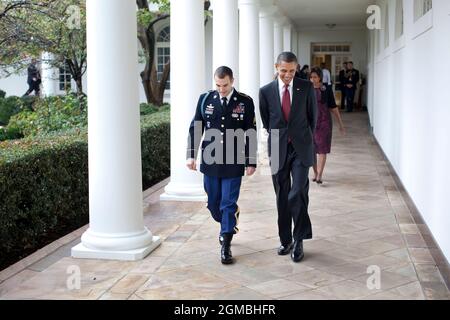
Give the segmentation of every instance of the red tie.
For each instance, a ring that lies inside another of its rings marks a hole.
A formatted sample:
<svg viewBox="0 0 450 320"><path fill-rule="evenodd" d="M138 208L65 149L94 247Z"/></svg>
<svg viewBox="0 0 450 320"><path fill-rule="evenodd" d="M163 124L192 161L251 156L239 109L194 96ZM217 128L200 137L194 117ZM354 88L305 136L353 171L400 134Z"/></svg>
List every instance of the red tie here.
<svg viewBox="0 0 450 320"><path fill-rule="evenodd" d="M282 110L285 121L288 122L291 109L291 102L290 93L288 89L289 87L289 85L285 85L284 88L284 92L282 100Z"/></svg>

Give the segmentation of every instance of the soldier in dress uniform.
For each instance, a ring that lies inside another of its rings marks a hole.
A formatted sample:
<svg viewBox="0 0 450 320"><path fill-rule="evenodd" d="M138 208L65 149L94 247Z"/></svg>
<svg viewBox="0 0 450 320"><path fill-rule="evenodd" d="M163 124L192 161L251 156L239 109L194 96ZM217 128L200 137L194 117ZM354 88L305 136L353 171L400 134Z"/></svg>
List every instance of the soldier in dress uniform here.
<svg viewBox="0 0 450 320"><path fill-rule="evenodd" d="M202 153L200 170L204 175L204 188L208 198L207 206L213 217L221 226L219 237L219 241L221 245L221 263L230 264L234 262L230 248L233 235L237 233L240 212L237 203L241 185L242 177L245 173L249 176L253 175L256 169L256 162L257 142L255 113L253 100L248 96L239 92L233 88L234 79L232 70L225 66L217 68L214 77L217 90L208 92L201 95L198 101L196 112L189 129L189 134L187 156L187 167L191 170L197 170L197 154L203 133L206 133L201 146Z"/></svg>

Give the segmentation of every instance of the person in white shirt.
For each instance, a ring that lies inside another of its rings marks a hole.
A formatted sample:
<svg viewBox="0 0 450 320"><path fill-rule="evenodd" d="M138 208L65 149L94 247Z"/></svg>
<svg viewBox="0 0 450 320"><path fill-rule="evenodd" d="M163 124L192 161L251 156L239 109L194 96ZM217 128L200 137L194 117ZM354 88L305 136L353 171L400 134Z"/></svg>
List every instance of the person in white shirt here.
<svg viewBox="0 0 450 320"><path fill-rule="evenodd" d="M323 75L323 84L327 86L331 86L332 84L331 78L331 74L329 70L326 68L326 64L325 63L321 63L321 68Z"/></svg>

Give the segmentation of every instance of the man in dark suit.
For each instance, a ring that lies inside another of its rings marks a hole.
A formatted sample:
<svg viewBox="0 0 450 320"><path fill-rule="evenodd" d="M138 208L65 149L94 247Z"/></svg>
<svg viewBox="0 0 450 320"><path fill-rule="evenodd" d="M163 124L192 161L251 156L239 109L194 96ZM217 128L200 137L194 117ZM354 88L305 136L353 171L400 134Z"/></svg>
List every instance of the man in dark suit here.
<svg viewBox="0 0 450 320"><path fill-rule="evenodd" d="M346 92L344 82L345 84L345 75L347 71L347 67L348 63L346 62L343 63L344 68L339 73L339 80L340 84L339 86L341 93L341 109L344 109L345 107L346 95L345 97Z"/></svg>
<svg viewBox="0 0 450 320"><path fill-rule="evenodd" d="M269 156L271 164L272 178L277 200L279 234L281 245L278 250L278 255L286 255L291 253L291 257L294 262L300 262L304 256L303 249L303 239L312 239L312 229L308 211L309 195L309 183L308 172L314 161L313 134L317 119L317 103L312 83L298 78L294 77L298 61L296 56L290 52L284 52L279 55L276 66L279 75L276 80L261 88L259 96L260 102L260 113L264 127L269 133ZM292 233L292 221L295 225Z"/></svg>
<svg viewBox="0 0 450 320"><path fill-rule="evenodd" d="M344 87L345 85L345 93L347 105L346 110L348 112L352 112L353 110L354 100L356 91L360 76L359 71L353 68L353 62L349 61L348 64L347 70L345 74Z"/></svg>
<svg viewBox="0 0 450 320"><path fill-rule="evenodd" d="M23 96L27 96L32 93L31 92L35 91L35 95L38 96L40 95L40 90L41 78L39 70L37 66L36 67L37 61L37 60L33 58L27 70L28 74L27 81L29 88Z"/></svg>

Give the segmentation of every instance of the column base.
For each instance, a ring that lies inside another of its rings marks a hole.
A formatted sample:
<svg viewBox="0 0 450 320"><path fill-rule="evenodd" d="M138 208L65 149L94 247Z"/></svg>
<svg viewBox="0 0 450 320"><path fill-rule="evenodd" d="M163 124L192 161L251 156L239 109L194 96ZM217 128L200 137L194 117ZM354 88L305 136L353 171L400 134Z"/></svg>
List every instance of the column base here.
<svg viewBox="0 0 450 320"><path fill-rule="evenodd" d="M71 255L73 258L88 259L98 259L111 260L134 261L141 260L143 259L154 250L161 244L161 239L157 236L153 236L152 243L145 247L137 249L121 251L92 249L88 248L81 243L71 249Z"/></svg>
<svg viewBox="0 0 450 320"><path fill-rule="evenodd" d="M183 202L181 201L192 202L207 202L207 196L204 190L203 186L197 184L195 185L174 183L170 182L165 188L165 192L160 196L160 201L178 201Z"/></svg>

